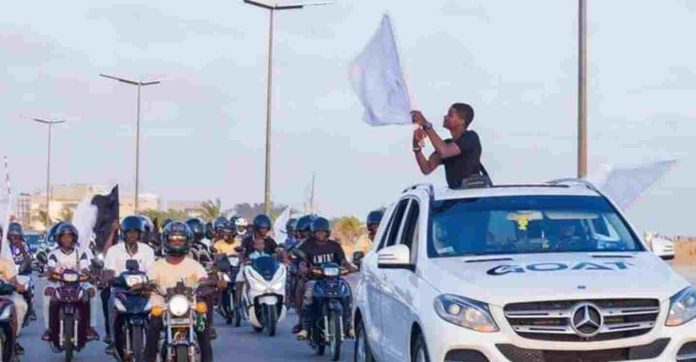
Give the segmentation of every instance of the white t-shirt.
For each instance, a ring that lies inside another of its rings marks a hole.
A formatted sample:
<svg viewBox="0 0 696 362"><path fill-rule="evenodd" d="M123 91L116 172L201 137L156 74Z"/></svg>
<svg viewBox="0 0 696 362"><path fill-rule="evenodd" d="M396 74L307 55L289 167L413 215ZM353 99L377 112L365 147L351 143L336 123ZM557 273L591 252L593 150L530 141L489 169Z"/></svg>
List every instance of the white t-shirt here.
<svg viewBox="0 0 696 362"><path fill-rule="evenodd" d="M105 257L104 266L106 270L113 270L117 275L125 271L126 271L126 264L127 260L133 259L138 261L140 271L144 272L148 272L151 266L155 261L155 255L153 249L145 243L138 243L137 252L133 255L129 254L125 246L125 242L121 242L108 249Z"/></svg>
<svg viewBox="0 0 696 362"><path fill-rule="evenodd" d="M50 253L49 252L47 266L53 269L57 272L61 272L65 269L71 269L80 272L81 270L88 269L90 265L90 261L86 253L80 253L79 249L74 249L69 253L64 253L62 249L58 247Z"/></svg>

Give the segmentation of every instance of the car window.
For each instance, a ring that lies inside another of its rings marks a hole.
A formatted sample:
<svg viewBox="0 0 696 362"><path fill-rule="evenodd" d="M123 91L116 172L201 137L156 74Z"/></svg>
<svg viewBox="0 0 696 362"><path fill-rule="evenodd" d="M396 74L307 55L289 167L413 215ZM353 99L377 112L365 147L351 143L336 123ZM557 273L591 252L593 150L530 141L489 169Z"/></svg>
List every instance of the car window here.
<svg viewBox="0 0 696 362"><path fill-rule="evenodd" d="M394 245L396 242L397 238L402 222L402 220L409 202L409 199L404 199L399 202L396 208L391 219L389 227L386 232L386 240L384 244L383 243L384 247L388 247Z"/></svg>
<svg viewBox="0 0 696 362"><path fill-rule="evenodd" d="M417 201L413 200L410 204L408 211L404 220L404 225L401 237L400 243L412 249L412 245L414 237L414 230L418 222L419 211L419 205Z"/></svg>

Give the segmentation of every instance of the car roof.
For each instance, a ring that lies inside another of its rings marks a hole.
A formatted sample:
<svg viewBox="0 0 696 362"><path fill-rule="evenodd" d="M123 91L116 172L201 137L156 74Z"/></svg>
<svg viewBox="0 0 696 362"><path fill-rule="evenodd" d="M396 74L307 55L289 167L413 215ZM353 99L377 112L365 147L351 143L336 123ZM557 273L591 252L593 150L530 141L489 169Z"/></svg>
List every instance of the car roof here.
<svg viewBox="0 0 696 362"><path fill-rule="evenodd" d="M601 197L602 195L594 186L588 183L571 183L553 183L518 185L499 185L483 187L476 187L457 189L452 189L443 186L439 187L426 184L416 185L405 190L404 193L416 192L423 189L431 195L434 200L444 200L468 198L495 197L518 196L580 196Z"/></svg>

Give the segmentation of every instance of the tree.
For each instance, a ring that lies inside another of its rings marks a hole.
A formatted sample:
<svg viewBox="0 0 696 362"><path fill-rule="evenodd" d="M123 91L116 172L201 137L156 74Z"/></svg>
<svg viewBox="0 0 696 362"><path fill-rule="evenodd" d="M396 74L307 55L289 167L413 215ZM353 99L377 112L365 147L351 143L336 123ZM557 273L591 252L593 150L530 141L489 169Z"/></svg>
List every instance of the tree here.
<svg viewBox="0 0 696 362"><path fill-rule="evenodd" d="M71 222L73 217L74 212L74 208L66 204L64 204L62 208L60 213L60 217L62 221Z"/></svg>
<svg viewBox="0 0 696 362"><path fill-rule="evenodd" d="M38 222L39 222L44 225L48 228L51 226L52 222L49 217L45 210L37 210L37 212L32 216L32 220Z"/></svg>
<svg viewBox="0 0 696 362"><path fill-rule="evenodd" d="M216 200L208 200L201 203L202 215L204 220L208 221L212 221L221 215L221 202L219 198L214 199Z"/></svg>
<svg viewBox="0 0 696 362"><path fill-rule="evenodd" d="M237 204L233 209L236 216L242 217L248 220L253 220L257 215L265 213L265 208L263 203L256 203L252 204L246 203ZM279 204L271 203L271 212L269 216L273 219L277 218L287 206L283 204Z"/></svg>

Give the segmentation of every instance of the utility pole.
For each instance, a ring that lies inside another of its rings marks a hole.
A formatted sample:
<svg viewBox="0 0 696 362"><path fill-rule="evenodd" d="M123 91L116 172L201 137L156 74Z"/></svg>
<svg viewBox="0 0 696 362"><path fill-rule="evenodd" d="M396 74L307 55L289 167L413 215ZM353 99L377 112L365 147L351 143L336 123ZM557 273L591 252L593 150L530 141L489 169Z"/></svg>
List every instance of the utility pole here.
<svg viewBox="0 0 696 362"><path fill-rule="evenodd" d="M578 29L578 160L577 169L578 178L585 178L587 175L587 155L588 151L587 138L587 75L586 71L587 43L586 32L587 28L586 7L586 0L579 0Z"/></svg>

